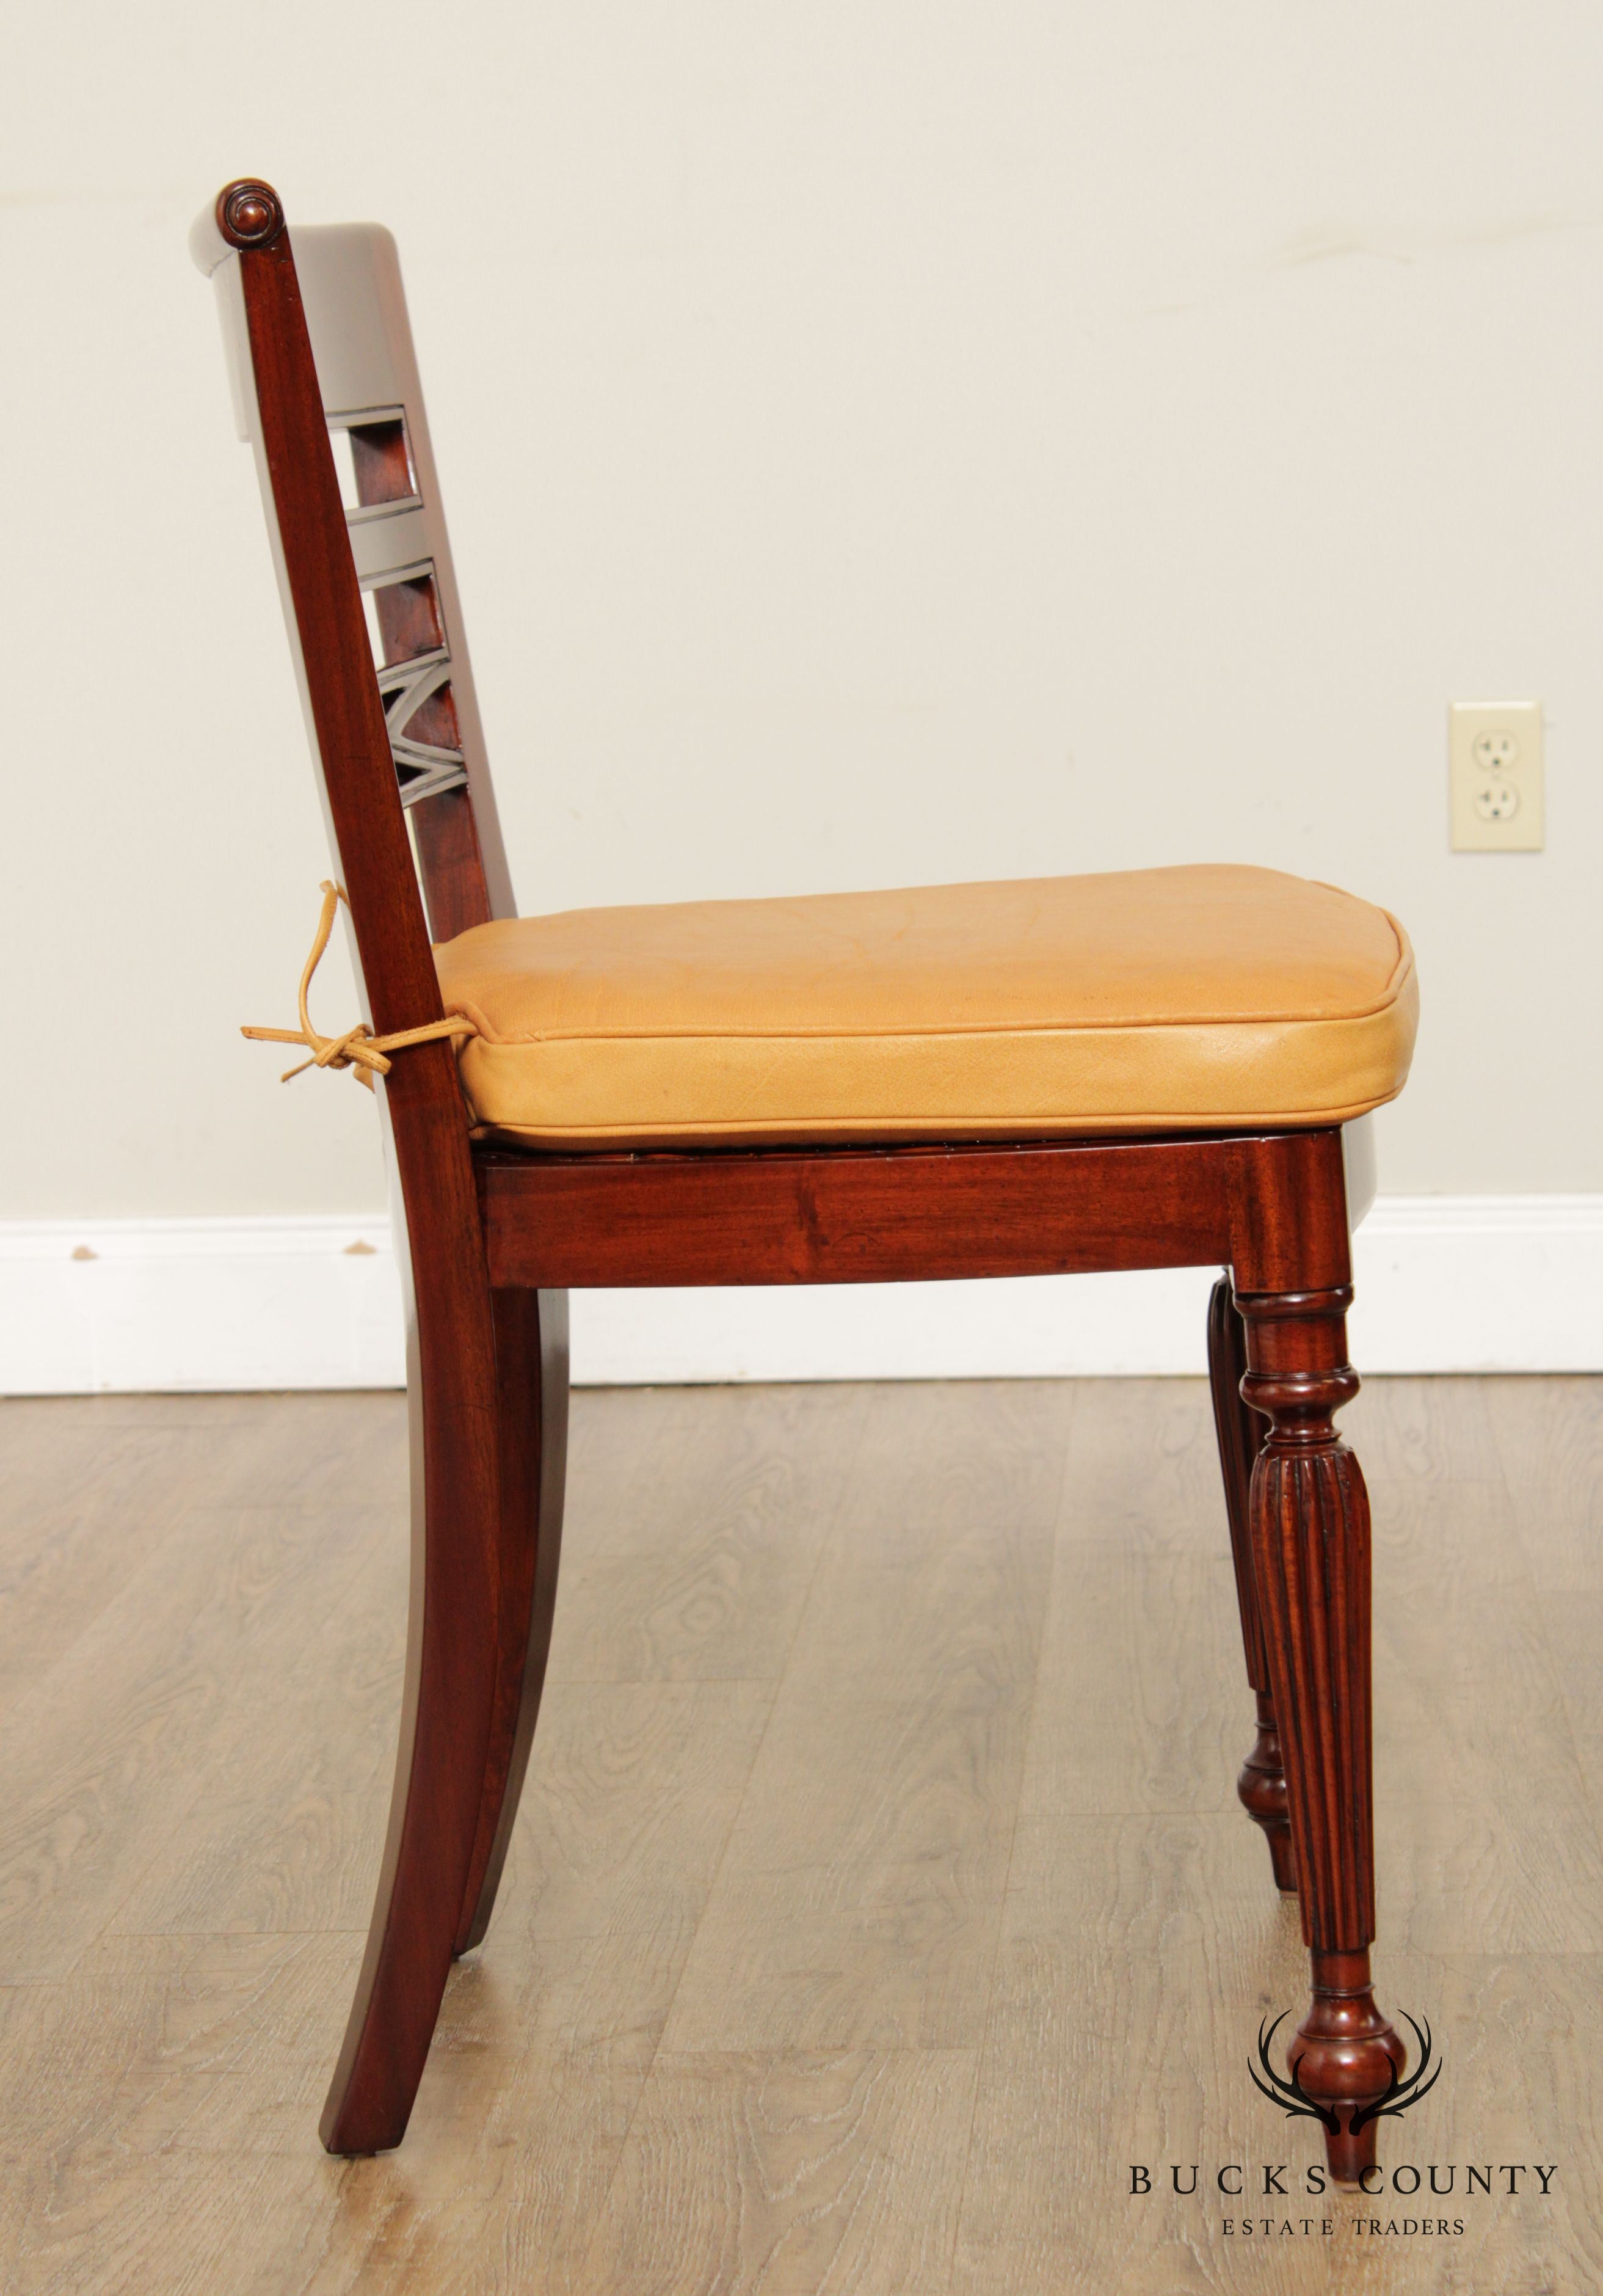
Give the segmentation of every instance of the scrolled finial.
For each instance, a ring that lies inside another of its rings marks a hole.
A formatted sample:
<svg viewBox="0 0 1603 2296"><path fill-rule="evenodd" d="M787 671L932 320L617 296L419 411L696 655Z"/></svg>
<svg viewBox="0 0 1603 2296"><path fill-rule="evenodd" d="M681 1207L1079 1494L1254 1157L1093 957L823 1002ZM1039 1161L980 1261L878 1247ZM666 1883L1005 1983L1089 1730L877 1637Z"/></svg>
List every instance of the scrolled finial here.
<svg viewBox="0 0 1603 2296"><path fill-rule="evenodd" d="M285 219L282 203L274 187L259 180L245 179L229 184L219 193L216 206L217 223L223 236L235 249L258 249L271 243L283 230Z"/></svg>

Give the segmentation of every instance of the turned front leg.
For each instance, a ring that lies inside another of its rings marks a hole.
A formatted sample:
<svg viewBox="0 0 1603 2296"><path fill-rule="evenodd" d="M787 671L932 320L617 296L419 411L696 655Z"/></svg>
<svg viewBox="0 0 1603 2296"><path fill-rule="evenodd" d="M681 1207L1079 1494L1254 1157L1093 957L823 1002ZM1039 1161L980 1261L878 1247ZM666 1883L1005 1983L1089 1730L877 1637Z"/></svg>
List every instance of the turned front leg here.
<svg viewBox="0 0 1603 2296"><path fill-rule="evenodd" d="M1244 1400L1240 1385L1247 1368L1244 1329L1227 1276L1215 1284L1210 1299L1207 1335L1210 1382L1237 1588L1247 1679L1255 1699L1257 1734L1238 1778L1238 1795L1248 1814L1263 1830L1269 1848L1275 1886L1284 1893L1295 1893L1296 1883L1288 1815L1286 1782L1257 1602L1251 1545L1250 1488L1253 1466L1267 1424Z"/></svg>
<svg viewBox="0 0 1603 2296"><path fill-rule="evenodd" d="M1375 2159L1376 2122L1354 2131L1352 2120L1385 2094L1406 2061L1403 2045L1373 2001L1368 1952L1375 1932L1370 1708L1370 1507L1358 1463L1337 1434L1332 1415L1357 1392L1358 1379L1346 1360L1345 1318L1350 1287L1319 1292L1235 1295L1246 1324L1248 1367L1240 1385L1245 1400L1269 1421L1268 1435L1253 1470L1250 1507L1255 1589L1287 1779L1288 1808L1305 1940L1312 1953L1313 2001L1288 2053L1301 2087L1338 2122L1327 2142L1333 2176L1352 2184Z"/></svg>

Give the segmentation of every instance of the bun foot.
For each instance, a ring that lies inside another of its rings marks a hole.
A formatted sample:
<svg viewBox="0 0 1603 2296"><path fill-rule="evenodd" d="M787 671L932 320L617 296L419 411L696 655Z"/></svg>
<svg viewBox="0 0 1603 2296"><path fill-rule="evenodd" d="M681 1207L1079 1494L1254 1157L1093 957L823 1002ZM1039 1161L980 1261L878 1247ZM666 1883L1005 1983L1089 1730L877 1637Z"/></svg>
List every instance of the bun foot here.
<svg viewBox="0 0 1603 2296"><path fill-rule="evenodd" d="M1378 2121L1370 2118L1355 2131L1351 2123L1369 2107L1381 2101L1402 2079L1406 2062L1405 2046L1373 2002L1366 1953L1314 1954L1314 2000L1288 2053L1290 2076L1310 2101L1336 2114L1339 2128L1326 2132L1327 2154L1332 2178L1340 2185L1356 2185L1364 2170L1376 2165Z"/></svg>
<svg viewBox="0 0 1603 2296"><path fill-rule="evenodd" d="M1327 2160L1333 2184L1341 2188L1360 2189L1363 2172L1377 2166L1377 2123L1369 2122L1354 2136L1345 2125L1337 2132L1326 2132Z"/></svg>
<svg viewBox="0 0 1603 2296"><path fill-rule="evenodd" d="M1260 1691L1256 1694L1258 1734L1238 1779L1238 1796L1247 1813L1263 1830L1269 1847L1275 1885L1282 1894L1296 1895L1297 1882L1289 1824L1288 1794L1280 1742L1271 1696Z"/></svg>
<svg viewBox="0 0 1603 2296"><path fill-rule="evenodd" d="M1276 1888L1282 1895L1295 1898L1297 1893L1297 1882L1289 1826L1271 1826L1264 1828L1272 1861L1272 1875Z"/></svg>

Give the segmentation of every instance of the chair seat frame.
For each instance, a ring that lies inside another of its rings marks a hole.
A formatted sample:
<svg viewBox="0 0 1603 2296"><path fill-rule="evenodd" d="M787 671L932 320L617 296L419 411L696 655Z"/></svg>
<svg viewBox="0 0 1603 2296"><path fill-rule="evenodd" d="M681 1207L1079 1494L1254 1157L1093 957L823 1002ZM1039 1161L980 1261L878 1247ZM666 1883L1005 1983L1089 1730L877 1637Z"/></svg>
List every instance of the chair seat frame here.
<svg viewBox="0 0 1603 2296"><path fill-rule="evenodd" d="M378 1085L406 1298L413 1439L413 1590L396 1788L369 1942L321 2129L331 2152L369 2153L400 2143L417 2093L453 1959L483 1939L493 1909L537 1717L556 1591L568 1422L567 1292L577 1288L889 1282L1201 1266L1223 1267L1208 1315L1209 1362L1255 1734L1239 1791L1269 1841L1274 1882L1297 1893L1311 1963L1311 2002L1289 2052L1293 2078L1323 2120L1333 2172L1350 2183L1375 2159L1373 2107L1401 2076L1404 2051L1370 1989L1374 1918L1369 1512L1362 1475L1332 1417L1357 1390L1345 1341L1351 1279L1345 1158L1339 1128L900 1145L571 1154L527 1152L473 1136L449 1045L434 1040L402 1051ZM196 227L195 253L223 290L335 858L348 892L364 1016L380 1035L443 1016L423 899L439 939L510 909L510 892L462 656L459 716L413 816L415 868L385 704L399 676L376 674L356 556L329 441L331 422L282 203L270 186L250 179L228 185ZM407 410L419 494L433 484L420 401Z"/></svg>

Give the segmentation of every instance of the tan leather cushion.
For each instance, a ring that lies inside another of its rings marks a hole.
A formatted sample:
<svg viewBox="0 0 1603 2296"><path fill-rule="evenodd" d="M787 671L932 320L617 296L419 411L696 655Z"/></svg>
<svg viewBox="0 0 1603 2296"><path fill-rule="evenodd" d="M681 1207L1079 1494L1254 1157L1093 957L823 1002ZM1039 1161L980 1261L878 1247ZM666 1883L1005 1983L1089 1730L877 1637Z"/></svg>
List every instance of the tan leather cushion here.
<svg viewBox="0 0 1603 2296"><path fill-rule="evenodd" d="M436 950L446 1005L479 1028L460 1052L462 1080L477 1121L555 1146L1042 1135L1343 1121L1396 1095L1407 1074L1418 1015L1411 949L1389 914L1329 886L1258 868L1206 866L822 896L583 910L478 926Z"/></svg>

